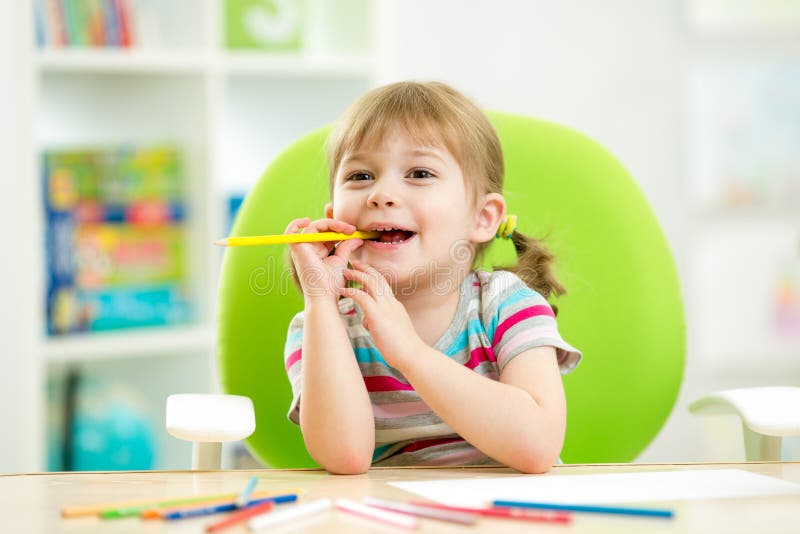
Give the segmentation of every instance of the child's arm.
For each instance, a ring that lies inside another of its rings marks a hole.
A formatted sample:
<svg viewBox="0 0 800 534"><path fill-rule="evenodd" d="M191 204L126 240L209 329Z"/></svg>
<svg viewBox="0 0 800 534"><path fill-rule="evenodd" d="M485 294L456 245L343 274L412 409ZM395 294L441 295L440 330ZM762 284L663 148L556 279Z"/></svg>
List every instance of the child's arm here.
<svg viewBox="0 0 800 534"><path fill-rule="evenodd" d="M554 347L536 347L520 354L508 363L501 376L501 382L494 381L478 374L424 344L416 354L411 353L396 363L423 400L456 432L484 453L502 463L525 473L545 473L557 460L563 444L566 425L566 402Z"/></svg>
<svg viewBox="0 0 800 534"><path fill-rule="evenodd" d="M370 400L348 336L338 309L338 296L344 284L343 272L351 252L363 243L359 238L340 243L334 250L332 244L323 242L290 244L293 263L303 290L305 304L304 311L299 417L301 429L307 449L313 458L323 467L333 473L349 474L362 473L369 468L374 450L374 421ZM286 230L287 235L302 231L309 233L329 231L351 233L357 230L355 226L332 219L311 220L304 218L291 221Z"/></svg>
<svg viewBox="0 0 800 534"><path fill-rule="evenodd" d="M337 302L333 300L309 300L305 304L303 332L300 423L306 447L313 458L325 469L335 474L355 474L365 472L370 466L375 444L373 415L370 400L349 339L340 317Z"/></svg>

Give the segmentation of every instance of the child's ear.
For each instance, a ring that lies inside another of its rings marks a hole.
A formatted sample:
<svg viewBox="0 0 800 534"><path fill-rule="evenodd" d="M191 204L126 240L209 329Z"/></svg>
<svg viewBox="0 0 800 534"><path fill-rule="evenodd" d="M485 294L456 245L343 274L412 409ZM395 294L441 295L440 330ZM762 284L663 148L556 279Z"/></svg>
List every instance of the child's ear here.
<svg viewBox="0 0 800 534"><path fill-rule="evenodd" d="M498 193L488 193L478 207L477 216L472 233L472 241L477 243L491 241L495 236L498 228L506 214L506 205L504 197Z"/></svg>
<svg viewBox="0 0 800 534"><path fill-rule="evenodd" d="M333 206L331 202L328 202L325 206L324 211L325 209L325 217L328 218L333 218Z"/></svg>

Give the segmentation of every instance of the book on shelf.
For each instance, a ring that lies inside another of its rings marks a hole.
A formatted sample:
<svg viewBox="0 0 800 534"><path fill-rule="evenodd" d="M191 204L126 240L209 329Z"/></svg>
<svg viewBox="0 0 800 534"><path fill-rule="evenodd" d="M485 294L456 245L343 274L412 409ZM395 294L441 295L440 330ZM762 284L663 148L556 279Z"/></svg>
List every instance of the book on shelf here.
<svg viewBox="0 0 800 534"><path fill-rule="evenodd" d="M159 40L158 24L152 0L35 0L34 4L35 8L34 17L37 45L42 48L47 47L59 48L66 47L118 47L125 48L157 45Z"/></svg>
<svg viewBox="0 0 800 534"><path fill-rule="evenodd" d="M47 330L50 335L111 330L130 327L182 324L193 320L193 305L188 291L186 210L183 193L183 174L178 150L165 146L158 147L81 150L49 150L43 156L46 228L47 289L46 298Z"/></svg>

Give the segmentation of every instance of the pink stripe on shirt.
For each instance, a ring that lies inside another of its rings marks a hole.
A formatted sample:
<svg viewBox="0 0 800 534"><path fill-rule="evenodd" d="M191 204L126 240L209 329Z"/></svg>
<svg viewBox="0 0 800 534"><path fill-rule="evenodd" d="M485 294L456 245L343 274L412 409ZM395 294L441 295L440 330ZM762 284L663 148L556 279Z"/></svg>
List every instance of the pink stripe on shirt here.
<svg viewBox="0 0 800 534"><path fill-rule="evenodd" d="M495 362L496 360L493 349L490 347L477 347L471 351L469 360L464 365L470 369L474 369L483 362Z"/></svg>
<svg viewBox="0 0 800 534"><path fill-rule="evenodd" d="M515 313L503 321L497 328L494 335L492 346L495 347L500 343L504 334L516 324L528 318L539 316L548 316L555 317L551 307L548 305L535 305L521 310Z"/></svg>
<svg viewBox="0 0 800 534"><path fill-rule="evenodd" d="M414 391L413 387L410 384L404 383L390 376L364 376L364 381L368 392L375 392L396 391L400 390L405 391Z"/></svg>
<svg viewBox="0 0 800 534"><path fill-rule="evenodd" d="M549 326L542 326L522 331L511 339L501 349L497 356L498 364L501 368L505 366L507 355L519 347L541 338L558 338L557 333L553 327Z"/></svg>
<svg viewBox="0 0 800 534"><path fill-rule="evenodd" d="M290 355L286 360L285 365L287 372L293 364L302 358L302 349L298 349Z"/></svg>

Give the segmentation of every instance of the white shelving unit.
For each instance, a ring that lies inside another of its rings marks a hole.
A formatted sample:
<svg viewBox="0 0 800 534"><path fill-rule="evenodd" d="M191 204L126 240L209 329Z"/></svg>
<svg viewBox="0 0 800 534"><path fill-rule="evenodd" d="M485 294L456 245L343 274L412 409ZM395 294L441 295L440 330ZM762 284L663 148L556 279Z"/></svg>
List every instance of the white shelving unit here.
<svg viewBox="0 0 800 534"><path fill-rule="evenodd" d="M191 456L189 446L168 436L163 429L164 398L171 392L215 392L218 382L214 367L216 288L221 252L208 245L227 228L226 196L246 192L274 156L296 137L333 120L353 99L376 83L378 62L370 32L378 7L369 0L350 0L338 4L335 13L326 2L308 2L310 20L319 32L313 50L296 53L242 52L227 50L223 44L222 0L149 2L161 34L159 46L127 49L95 48L35 48L31 0L27 8L16 11L24 39L32 47L26 73L33 99L25 114L34 126L31 138L24 138L25 153L32 159L19 167L29 171L21 177L35 202L24 205L22 223L35 237L31 272L27 281L37 311L24 317L25 331L31 332L28 370L35 385L20 388L34 420L14 436L20 449L36 451L38 470L46 468L43 444L48 423L43 397L48 377L59 377L68 366L78 365L89 375L126 382L147 400L147 414L158 438L156 468L188 468ZM139 329L53 338L47 337L44 310L44 230L40 154L46 148L146 145L167 142L177 145L183 157L188 192L190 281L197 310L197 322L187 326ZM361 20L365 27L339 26ZM362 34L354 44L351 32Z"/></svg>
<svg viewBox="0 0 800 534"><path fill-rule="evenodd" d="M793 63L795 72L800 68L799 9L789 3L769 5L752 0L735 3L721 3L710 0L687 1L688 31L686 96L688 107L686 137L688 145L687 224L687 274L685 286L691 381L690 401L709 392L738 387L777 385L798 385L800 374L800 335L779 332L775 316L776 284L783 268L800 284L800 182L792 193L755 195L752 199L723 198L719 187L715 191L709 178L730 177L741 158L730 146L737 146L755 162L763 152L758 134L779 132L782 118L796 112L796 89L791 90L794 105L781 108L773 117L778 123L769 124L752 104L762 101L774 105L780 95L747 93L754 88L752 73ZM734 416L721 416L696 423L704 442L697 444L714 460L741 458L741 424ZM772 178L769 164L740 167L745 181L759 170L766 182ZM800 87L795 79L765 79L762 88ZM784 459L796 459L798 439L784 440ZM775 157L781 157L781 145L776 144Z"/></svg>

